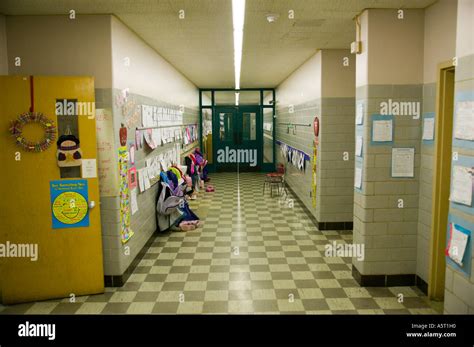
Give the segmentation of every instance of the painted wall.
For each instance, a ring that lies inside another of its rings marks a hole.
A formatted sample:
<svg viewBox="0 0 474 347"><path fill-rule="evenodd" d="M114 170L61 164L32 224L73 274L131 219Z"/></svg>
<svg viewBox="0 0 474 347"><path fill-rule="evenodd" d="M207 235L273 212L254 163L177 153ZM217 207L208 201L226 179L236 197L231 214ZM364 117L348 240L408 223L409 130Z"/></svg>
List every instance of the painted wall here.
<svg viewBox="0 0 474 347"><path fill-rule="evenodd" d="M474 206L470 207L451 202L449 212L449 220L464 227L471 231L471 240L463 260L465 270L471 263L471 269L464 272L452 263L448 262L446 270L445 295L444 307L445 313L474 314L474 272L472 268L474 261L473 253L474 217ZM456 55L458 62L455 73L455 94L454 127L456 128L458 112L457 103L464 100L474 102L474 39L472 34L474 30L474 2L470 0L459 0L457 11ZM458 152L458 161L453 160L452 165L474 167L474 142L453 138L453 152Z"/></svg>
<svg viewBox="0 0 474 347"><path fill-rule="evenodd" d="M52 75L75 76L93 76L95 81L95 88L110 88L112 84L112 75L110 37L111 29L110 25L111 17L107 15L82 15L73 20L66 16L6 16L6 22L7 30L9 74L14 75ZM14 57L21 57L21 67L14 66Z"/></svg>
<svg viewBox="0 0 474 347"><path fill-rule="evenodd" d="M135 142L135 128L141 126L140 118L130 121L122 108L114 101L123 89L128 89L134 106L139 108L141 104L154 105L178 109L180 105L184 106L183 124L198 123L198 112L199 100L198 89L172 66L120 21L113 16L111 22L112 72L113 87L112 92L112 110L114 122L115 146L115 152L119 145L118 131L121 123L128 124L128 142ZM126 245L122 245L120 240L119 213L119 197L102 198L104 219L109 221L104 227L104 252L106 257L105 270L107 275L120 275L124 273L150 237L156 231L155 208L156 193L158 186L154 184L152 188L138 195L138 201L139 211L131 217L131 227L135 234ZM152 150L148 148L137 151L135 155L135 165L137 170L145 166L145 159L154 157L172 147L173 143ZM125 252L125 246L129 249L131 253Z"/></svg>
<svg viewBox="0 0 474 347"><path fill-rule="evenodd" d="M355 166L362 169L362 187L354 191L354 224L353 237L354 243L365 244L365 259L361 261L353 259L354 266L362 275L416 274L416 237L417 231L420 152L420 120L409 116L394 116L394 142L389 145L371 145L372 115L380 113L380 104L389 100L421 103L422 94L423 64L424 10L404 10L404 19L398 19L396 9L370 10L364 11L359 19L361 23L362 53L356 56L357 81L356 104L363 104L364 124L356 126L356 134L363 137L363 158L357 158ZM401 179L391 178L391 147L415 147L415 177ZM404 207L398 208L398 199L403 199Z"/></svg>
<svg viewBox="0 0 474 347"><path fill-rule="evenodd" d="M321 88L322 52L319 51L295 71L283 82L276 88L276 97L277 101L275 127L276 125L276 140L284 143L292 147L303 151L312 157L314 133L312 127L306 127L298 126L293 134L293 129L288 129L287 125L281 123L289 123L312 124L315 115L320 115L321 111ZM312 171L312 162L306 161L306 172L299 171L286 161L282 156L280 146L276 146L276 163L285 163L286 169L285 179L287 183L316 218L316 210L312 205L311 189ZM290 114L290 108L295 110Z"/></svg>
<svg viewBox="0 0 474 347"><path fill-rule="evenodd" d="M276 139L305 152L312 158L306 162L306 170L302 172L287 164L286 181L319 222L352 222L353 191L352 187L353 179L354 128L355 60L347 50L322 50L317 53L285 80L277 89L277 132ZM313 120L316 115L320 118L320 145L318 151L318 164L316 209L312 205L312 163L314 134L312 126ZM294 134L292 127L288 133L287 126L281 123L311 124L311 126L297 126ZM277 148L277 162L283 161L279 148ZM349 58L348 66L343 65L343 57ZM344 152L348 152L349 160L343 161ZM290 107L294 107L294 112L290 113Z"/></svg>
<svg viewBox="0 0 474 347"><path fill-rule="evenodd" d="M4 15L0 15L0 75L7 75L8 73L8 62L7 47L6 26L6 18Z"/></svg>
<svg viewBox="0 0 474 347"><path fill-rule="evenodd" d="M441 0L425 9L423 75L423 118L435 116L437 81L437 70L438 64L452 59L456 54L456 34L457 0ZM434 159L433 161L434 141L421 141L421 148L419 204L417 244L417 265L416 274L427 283L429 279L428 272L431 255L430 243L431 239L433 172Z"/></svg>
<svg viewBox="0 0 474 347"><path fill-rule="evenodd" d="M369 48L368 49L368 84L375 84L382 85L387 83L399 85L408 84L419 84L423 79L423 70L422 66L423 56L423 45L424 33L423 29L424 17L424 10L404 10L404 14L403 19L398 19L398 13L396 9L384 10L386 9L369 10L368 33Z"/></svg>

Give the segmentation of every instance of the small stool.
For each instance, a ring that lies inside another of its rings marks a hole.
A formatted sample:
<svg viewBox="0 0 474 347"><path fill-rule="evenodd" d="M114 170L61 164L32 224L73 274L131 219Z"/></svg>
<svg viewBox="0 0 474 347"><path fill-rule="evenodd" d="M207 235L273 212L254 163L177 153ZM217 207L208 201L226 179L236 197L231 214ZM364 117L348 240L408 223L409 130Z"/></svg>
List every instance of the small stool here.
<svg viewBox="0 0 474 347"><path fill-rule="evenodd" d="M271 197L273 197L273 191L276 186L278 193L278 195L280 195L280 191L281 189L285 189L284 184L284 174L282 173L270 173L265 176L265 178L263 186L263 194L265 194L265 189L268 184L271 193Z"/></svg>

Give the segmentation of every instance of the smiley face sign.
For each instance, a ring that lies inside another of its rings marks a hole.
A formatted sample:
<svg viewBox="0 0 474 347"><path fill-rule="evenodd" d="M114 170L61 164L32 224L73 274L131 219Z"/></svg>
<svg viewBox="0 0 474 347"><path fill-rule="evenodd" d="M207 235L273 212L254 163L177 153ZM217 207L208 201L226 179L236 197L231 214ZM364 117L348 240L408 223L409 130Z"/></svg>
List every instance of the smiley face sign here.
<svg viewBox="0 0 474 347"><path fill-rule="evenodd" d="M88 210L88 206L87 202L83 196L78 193L74 192L65 192L57 196L53 203L52 209L55 217L62 223L70 225L71 224L76 224L83 220L86 215Z"/></svg>
<svg viewBox="0 0 474 347"><path fill-rule="evenodd" d="M87 180L58 180L50 182L51 198L52 224L53 229L83 227L89 226L89 216L88 195Z"/></svg>

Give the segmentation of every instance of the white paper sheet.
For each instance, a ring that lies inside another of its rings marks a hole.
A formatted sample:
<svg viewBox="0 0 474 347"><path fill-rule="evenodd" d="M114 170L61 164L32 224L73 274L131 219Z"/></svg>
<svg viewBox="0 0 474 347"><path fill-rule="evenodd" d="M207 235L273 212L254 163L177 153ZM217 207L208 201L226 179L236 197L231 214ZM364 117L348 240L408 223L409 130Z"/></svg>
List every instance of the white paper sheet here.
<svg viewBox="0 0 474 347"><path fill-rule="evenodd" d="M131 213L132 215L136 213L138 211L137 194L137 189L135 188L130 191L130 197L131 197L130 201L131 209Z"/></svg>
<svg viewBox="0 0 474 347"><path fill-rule="evenodd" d="M463 266L462 262L466 248L468 240L468 235L462 232L457 229L455 224L452 224L452 234L451 239L450 246L448 250L449 257L454 261L461 266Z"/></svg>
<svg viewBox="0 0 474 347"><path fill-rule="evenodd" d="M362 185L362 168L356 167L355 170L355 178L354 185L355 187L360 189Z"/></svg>
<svg viewBox="0 0 474 347"><path fill-rule="evenodd" d="M415 148L392 148L392 177L414 177L414 166Z"/></svg>
<svg viewBox="0 0 474 347"><path fill-rule="evenodd" d="M453 168L452 176L451 191L450 200L454 202L470 206L472 205L472 195L473 177L471 173L472 169L466 167L455 165Z"/></svg>
<svg viewBox="0 0 474 347"><path fill-rule="evenodd" d="M360 104L357 104L356 117L356 125L360 125L363 124L363 116L364 108L362 103L358 103Z"/></svg>
<svg viewBox="0 0 474 347"><path fill-rule="evenodd" d="M393 127L393 121L391 120L374 120L373 123L373 130L372 132L373 136L372 141L375 142L387 142L392 141Z"/></svg>
<svg viewBox="0 0 474 347"><path fill-rule="evenodd" d="M144 192L145 190L144 176L143 169L139 169L141 170L138 170L138 180L140 192Z"/></svg>
<svg viewBox="0 0 474 347"><path fill-rule="evenodd" d="M362 155L363 137L361 136L356 136L356 151L355 149L356 156L361 157Z"/></svg>
<svg viewBox="0 0 474 347"><path fill-rule="evenodd" d="M422 139L425 140L433 140L434 138L434 127L435 123L434 122L434 118L424 118L423 125L423 132Z"/></svg>
<svg viewBox="0 0 474 347"><path fill-rule="evenodd" d="M82 159L82 178L93 178L97 177L97 163L96 159Z"/></svg>
<svg viewBox="0 0 474 347"><path fill-rule="evenodd" d="M474 141L474 101L463 101L457 103L456 107L455 124L455 138L460 139Z"/></svg>
<svg viewBox="0 0 474 347"><path fill-rule="evenodd" d="M143 170L144 176L143 174L144 178L144 189L146 190L150 188L151 187L149 175L148 177L148 170L149 169L145 168Z"/></svg>
<svg viewBox="0 0 474 347"><path fill-rule="evenodd" d="M144 127L148 127L153 126L153 108L150 106L146 105L142 105L142 126Z"/></svg>

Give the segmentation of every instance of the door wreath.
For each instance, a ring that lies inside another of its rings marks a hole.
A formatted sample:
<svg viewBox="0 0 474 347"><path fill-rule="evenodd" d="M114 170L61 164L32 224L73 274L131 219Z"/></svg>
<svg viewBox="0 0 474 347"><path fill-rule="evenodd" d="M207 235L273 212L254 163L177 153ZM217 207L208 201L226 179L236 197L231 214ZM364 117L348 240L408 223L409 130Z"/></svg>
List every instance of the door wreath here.
<svg viewBox="0 0 474 347"><path fill-rule="evenodd" d="M27 112L20 115L16 120L12 121L10 132L15 139L17 145L27 152L42 152L49 148L56 138L56 127L53 121L44 116L42 113L36 112ZM38 141L31 141L23 136L23 128L26 124L37 123L43 127L44 131L44 136L42 140Z"/></svg>

